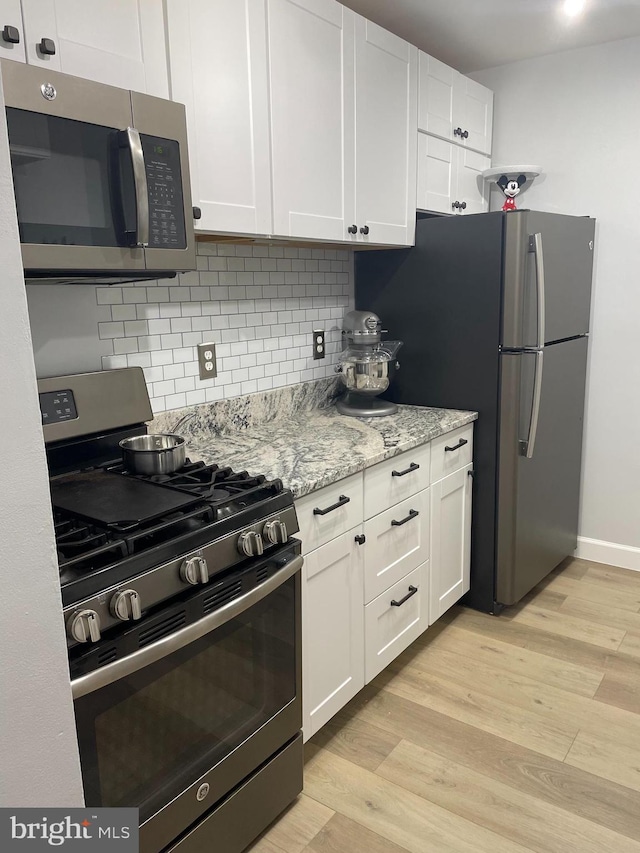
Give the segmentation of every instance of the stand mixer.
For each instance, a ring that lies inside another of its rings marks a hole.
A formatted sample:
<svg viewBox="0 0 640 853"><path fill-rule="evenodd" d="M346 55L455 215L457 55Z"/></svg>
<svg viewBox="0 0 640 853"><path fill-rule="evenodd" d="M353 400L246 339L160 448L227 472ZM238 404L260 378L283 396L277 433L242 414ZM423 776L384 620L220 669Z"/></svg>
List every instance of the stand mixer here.
<svg viewBox="0 0 640 853"><path fill-rule="evenodd" d="M354 310L346 314L343 323L343 338L346 346L341 355L339 364L335 368L347 390L346 396L337 401L336 407L341 414L354 417L386 416L397 412L397 406L392 402L376 399L377 395L383 393L388 387L394 372L399 366L396 360L396 355L403 343L398 341L381 341L382 325L380 318L372 312Z"/></svg>

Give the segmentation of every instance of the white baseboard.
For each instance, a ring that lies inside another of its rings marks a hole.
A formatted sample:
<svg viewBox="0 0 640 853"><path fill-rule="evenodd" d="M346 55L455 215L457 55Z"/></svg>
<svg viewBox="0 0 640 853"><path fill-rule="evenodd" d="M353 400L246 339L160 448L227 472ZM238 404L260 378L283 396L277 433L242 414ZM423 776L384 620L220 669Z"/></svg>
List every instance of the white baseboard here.
<svg viewBox="0 0 640 853"><path fill-rule="evenodd" d="M637 571L640 571L640 547L626 546L606 541L582 537L578 537L578 543L575 556L583 559Z"/></svg>

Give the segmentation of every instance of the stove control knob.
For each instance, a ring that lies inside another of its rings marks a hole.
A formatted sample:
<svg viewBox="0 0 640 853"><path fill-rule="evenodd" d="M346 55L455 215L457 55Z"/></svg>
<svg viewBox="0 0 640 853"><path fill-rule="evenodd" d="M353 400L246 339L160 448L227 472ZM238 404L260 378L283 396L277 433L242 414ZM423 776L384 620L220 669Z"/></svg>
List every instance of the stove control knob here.
<svg viewBox="0 0 640 853"><path fill-rule="evenodd" d="M136 590L132 589L125 589L115 594L112 598L110 604L110 611L112 615L122 621L137 620L141 618L141 612L140 597Z"/></svg>
<svg viewBox="0 0 640 853"><path fill-rule="evenodd" d="M183 581L192 585L205 584L209 581L209 575L207 561L201 556L194 556L184 560L180 568L180 576Z"/></svg>
<svg viewBox="0 0 640 853"><path fill-rule="evenodd" d="M241 534L238 541L238 549L240 553L248 557L259 556L263 554L264 550L263 540L261 535L255 531L251 530Z"/></svg>
<svg viewBox="0 0 640 853"><path fill-rule="evenodd" d="M68 633L70 637L78 642L83 643L90 641L95 642L99 641L101 637L100 628L100 620L96 611L89 609L74 612L68 621L67 626Z"/></svg>
<svg viewBox="0 0 640 853"><path fill-rule="evenodd" d="M288 536L285 523L278 519L266 522L263 531L263 535L270 544L283 544L287 542Z"/></svg>

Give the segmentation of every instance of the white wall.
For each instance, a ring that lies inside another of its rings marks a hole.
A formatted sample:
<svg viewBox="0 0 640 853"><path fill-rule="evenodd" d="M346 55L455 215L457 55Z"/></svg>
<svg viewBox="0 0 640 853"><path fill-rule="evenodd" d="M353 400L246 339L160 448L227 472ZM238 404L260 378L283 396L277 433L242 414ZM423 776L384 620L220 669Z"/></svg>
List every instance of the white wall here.
<svg viewBox="0 0 640 853"><path fill-rule="evenodd" d="M2 669L0 692L1 742L0 806L78 806L83 804L82 790L63 626L59 581L52 526L47 473L36 390L36 382L14 204L4 113L4 102L0 88L0 269L2 273L2 311L0 315L0 430L0 468L3 477L0 492L0 552L2 563L2 616L0 620L0 642Z"/></svg>
<svg viewBox="0 0 640 853"><path fill-rule="evenodd" d="M471 75L495 91L493 164L541 164L547 177L532 186L518 203L521 207L597 217L595 266L586 419L579 555L640 570L640 46L640 39L634 38L507 65Z"/></svg>

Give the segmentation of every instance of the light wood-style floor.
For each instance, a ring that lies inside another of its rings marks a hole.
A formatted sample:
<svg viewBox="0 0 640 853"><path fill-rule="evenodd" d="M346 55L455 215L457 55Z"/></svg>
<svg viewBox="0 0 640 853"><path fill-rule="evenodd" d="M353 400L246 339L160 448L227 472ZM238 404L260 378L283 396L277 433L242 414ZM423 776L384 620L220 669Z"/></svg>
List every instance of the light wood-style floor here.
<svg viewBox="0 0 640 853"><path fill-rule="evenodd" d="M581 560L568 560L520 604L498 619L457 606L417 641L307 744L304 792L250 849L252 853L443 853L623 853L640 852L640 574Z"/></svg>

